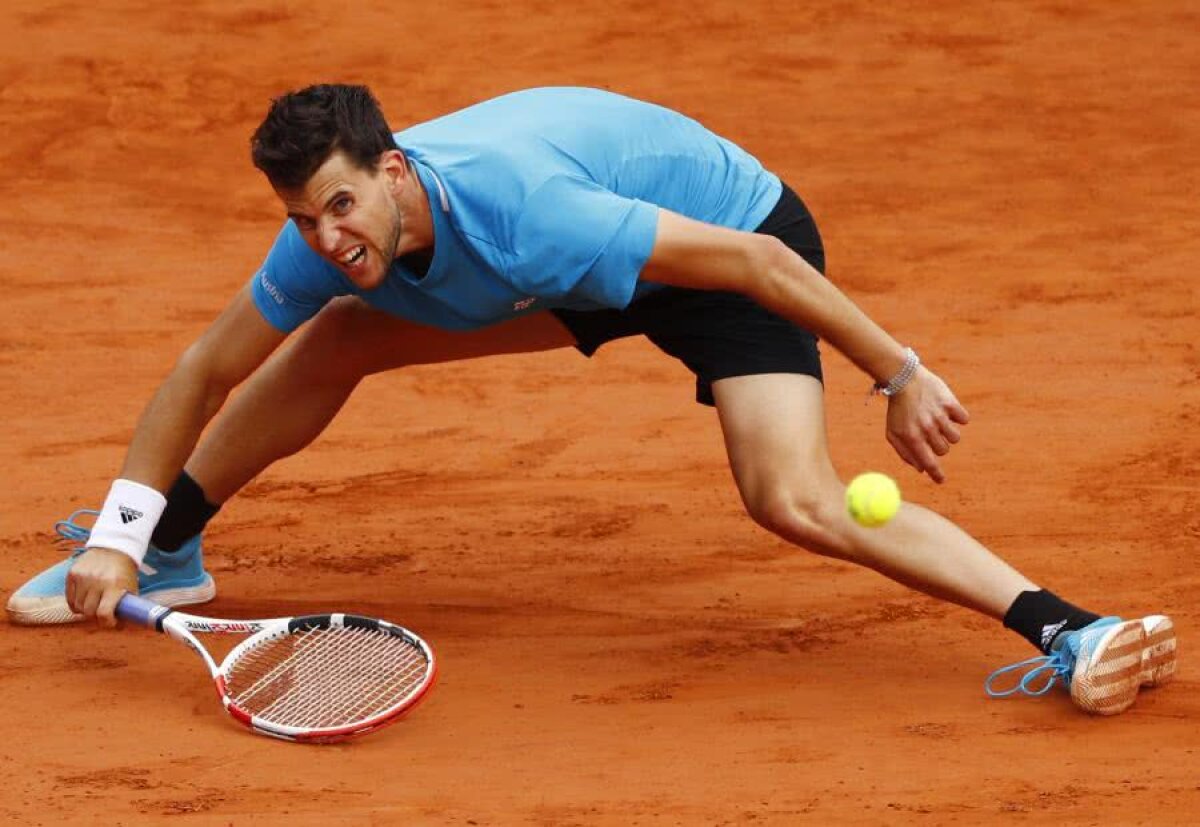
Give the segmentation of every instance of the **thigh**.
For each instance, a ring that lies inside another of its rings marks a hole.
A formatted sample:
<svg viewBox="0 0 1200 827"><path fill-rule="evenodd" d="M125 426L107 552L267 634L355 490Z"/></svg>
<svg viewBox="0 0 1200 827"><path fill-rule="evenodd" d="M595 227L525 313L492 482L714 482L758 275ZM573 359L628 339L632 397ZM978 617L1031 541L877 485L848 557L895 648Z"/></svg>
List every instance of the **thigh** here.
<svg viewBox="0 0 1200 827"><path fill-rule="evenodd" d="M747 504L760 503L780 493L802 499L816 498L839 483L830 459L825 424L823 388L821 382L812 376L779 373L732 377L714 382L712 388L732 470L740 492Z"/></svg>
<svg viewBox="0 0 1200 827"><path fill-rule="evenodd" d="M331 302L310 324L297 343L298 347L311 351L318 350L327 358L334 360L340 369L360 376L410 365L431 364L495 355L537 352L575 345L575 339L565 326L548 312L538 312L472 331L448 331L416 323L372 308L357 298L348 297Z"/></svg>

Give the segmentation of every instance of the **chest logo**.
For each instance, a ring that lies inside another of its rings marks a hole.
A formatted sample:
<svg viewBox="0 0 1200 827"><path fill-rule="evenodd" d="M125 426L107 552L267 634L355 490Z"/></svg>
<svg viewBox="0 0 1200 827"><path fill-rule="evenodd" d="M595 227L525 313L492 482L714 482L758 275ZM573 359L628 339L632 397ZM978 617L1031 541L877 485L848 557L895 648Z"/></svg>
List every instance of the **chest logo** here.
<svg viewBox="0 0 1200 827"><path fill-rule="evenodd" d="M531 306L537 301L536 297L530 297L518 301L513 304L513 310L518 311L525 310Z"/></svg>

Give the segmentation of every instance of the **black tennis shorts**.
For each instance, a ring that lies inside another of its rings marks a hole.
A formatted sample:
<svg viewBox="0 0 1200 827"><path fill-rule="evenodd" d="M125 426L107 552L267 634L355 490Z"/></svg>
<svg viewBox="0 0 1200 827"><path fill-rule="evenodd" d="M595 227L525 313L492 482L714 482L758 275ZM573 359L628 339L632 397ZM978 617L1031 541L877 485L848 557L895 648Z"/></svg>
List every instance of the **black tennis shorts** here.
<svg viewBox="0 0 1200 827"><path fill-rule="evenodd" d="M557 309L551 311L574 335L579 350L588 357L607 341L634 335L644 335L665 352L681 360L696 376L696 402L711 406L715 404L710 383L723 378L770 373L803 374L823 379L816 335L767 310L742 294L665 286L620 309L585 311ZM821 273L825 270L823 245L812 216L797 195L785 184L775 207L755 232L776 236Z"/></svg>

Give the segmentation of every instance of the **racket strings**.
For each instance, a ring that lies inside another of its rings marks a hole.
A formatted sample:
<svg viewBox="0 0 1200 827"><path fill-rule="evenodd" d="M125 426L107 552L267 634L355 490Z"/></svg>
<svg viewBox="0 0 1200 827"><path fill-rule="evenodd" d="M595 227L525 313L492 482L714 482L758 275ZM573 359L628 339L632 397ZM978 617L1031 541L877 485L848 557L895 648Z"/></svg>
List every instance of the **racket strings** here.
<svg viewBox="0 0 1200 827"><path fill-rule="evenodd" d="M389 708L419 682L419 678L425 671L421 664L410 668L408 675L397 675L397 681L390 686L369 681L365 676L355 684L348 684L335 699L314 694L309 700L307 708L297 704L294 712L307 720L333 719L338 723L362 720ZM418 680L412 681L407 679L415 675ZM395 691L401 687L405 687L403 691Z"/></svg>
<svg viewBox="0 0 1200 827"><path fill-rule="evenodd" d="M339 683L335 691L331 691L313 676L300 672L310 668L320 655L313 646L306 659L297 663L297 678L307 681L304 690L276 701L262 714L276 720L285 715L303 722L299 726L322 726L358 720L387 709L420 683L425 671L426 661L419 651L404 644L406 651L390 646L382 653L377 641L359 636L354 647L346 647L328 655L328 668L339 675ZM372 668L362 668L361 663L372 661Z"/></svg>
<svg viewBox="0 0 1200 827"><path fill-rule="evenodd" d="M424 682L429 664L422 650L402 638L384 631L350 627L330 627L304 631L270 640L244 653L229 669L226 683L233 704L253 715L284 726L315 729L345 725L382 713L403 699Z"/></svg>
<svg viewBox="0 0 1200 827"><path fill-rule="evenodd" d="M320 728L350 722L386 709L420 681L424 673L424 658L408 644L385 633L346 629L303 633L290 647L283 638L273 648L284 657L235 698L239 706L261 717L291 726ZM262 665L268 665L275 659L258 657ZM397 650L407 656L396 663Z"/></svg>

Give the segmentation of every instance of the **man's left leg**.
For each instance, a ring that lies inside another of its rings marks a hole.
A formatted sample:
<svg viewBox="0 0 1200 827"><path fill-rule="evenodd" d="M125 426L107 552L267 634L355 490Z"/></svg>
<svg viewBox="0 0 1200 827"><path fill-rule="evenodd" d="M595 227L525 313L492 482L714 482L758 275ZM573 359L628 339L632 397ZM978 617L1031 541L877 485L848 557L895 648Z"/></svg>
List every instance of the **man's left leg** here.
<svg viewBox="0 0 1200 827"><path fill-rule="evenodd" d="M747 511L757 522L783 538L812 551L866 566L921 592L1000 619L1038 645L1040 630L1045 657L1034 663L1070 684L1073 698L1088 711L1112 714L1130 706L1140 686L1166 682L1174 671L1175 641L1170 621L1160 616L1131 621L1114 621L1079 609L1044 591L951 522L920 506L906 502L893 520L881 528L862 528L849 517L844 504L844 485L835 472L829 456L824 417L823 387L816 378L794 374L763 374L725 378L711 383L733 473Z"/></svg>
<svg viewBox="0 0 1200 827"><path fill-rule="evenodd" d="M880 528L862 528L850 518L844 505L845 487L835 472L829 455L824 418L823 387L814 377L788 374L766 374L721 379L712 385L733 474L748 512L758 523L787 540L814 552L864 565L923 593L1002 619L1020 593L1040 588L952 523L933 512L906 501L893 521Z"/></svg>

